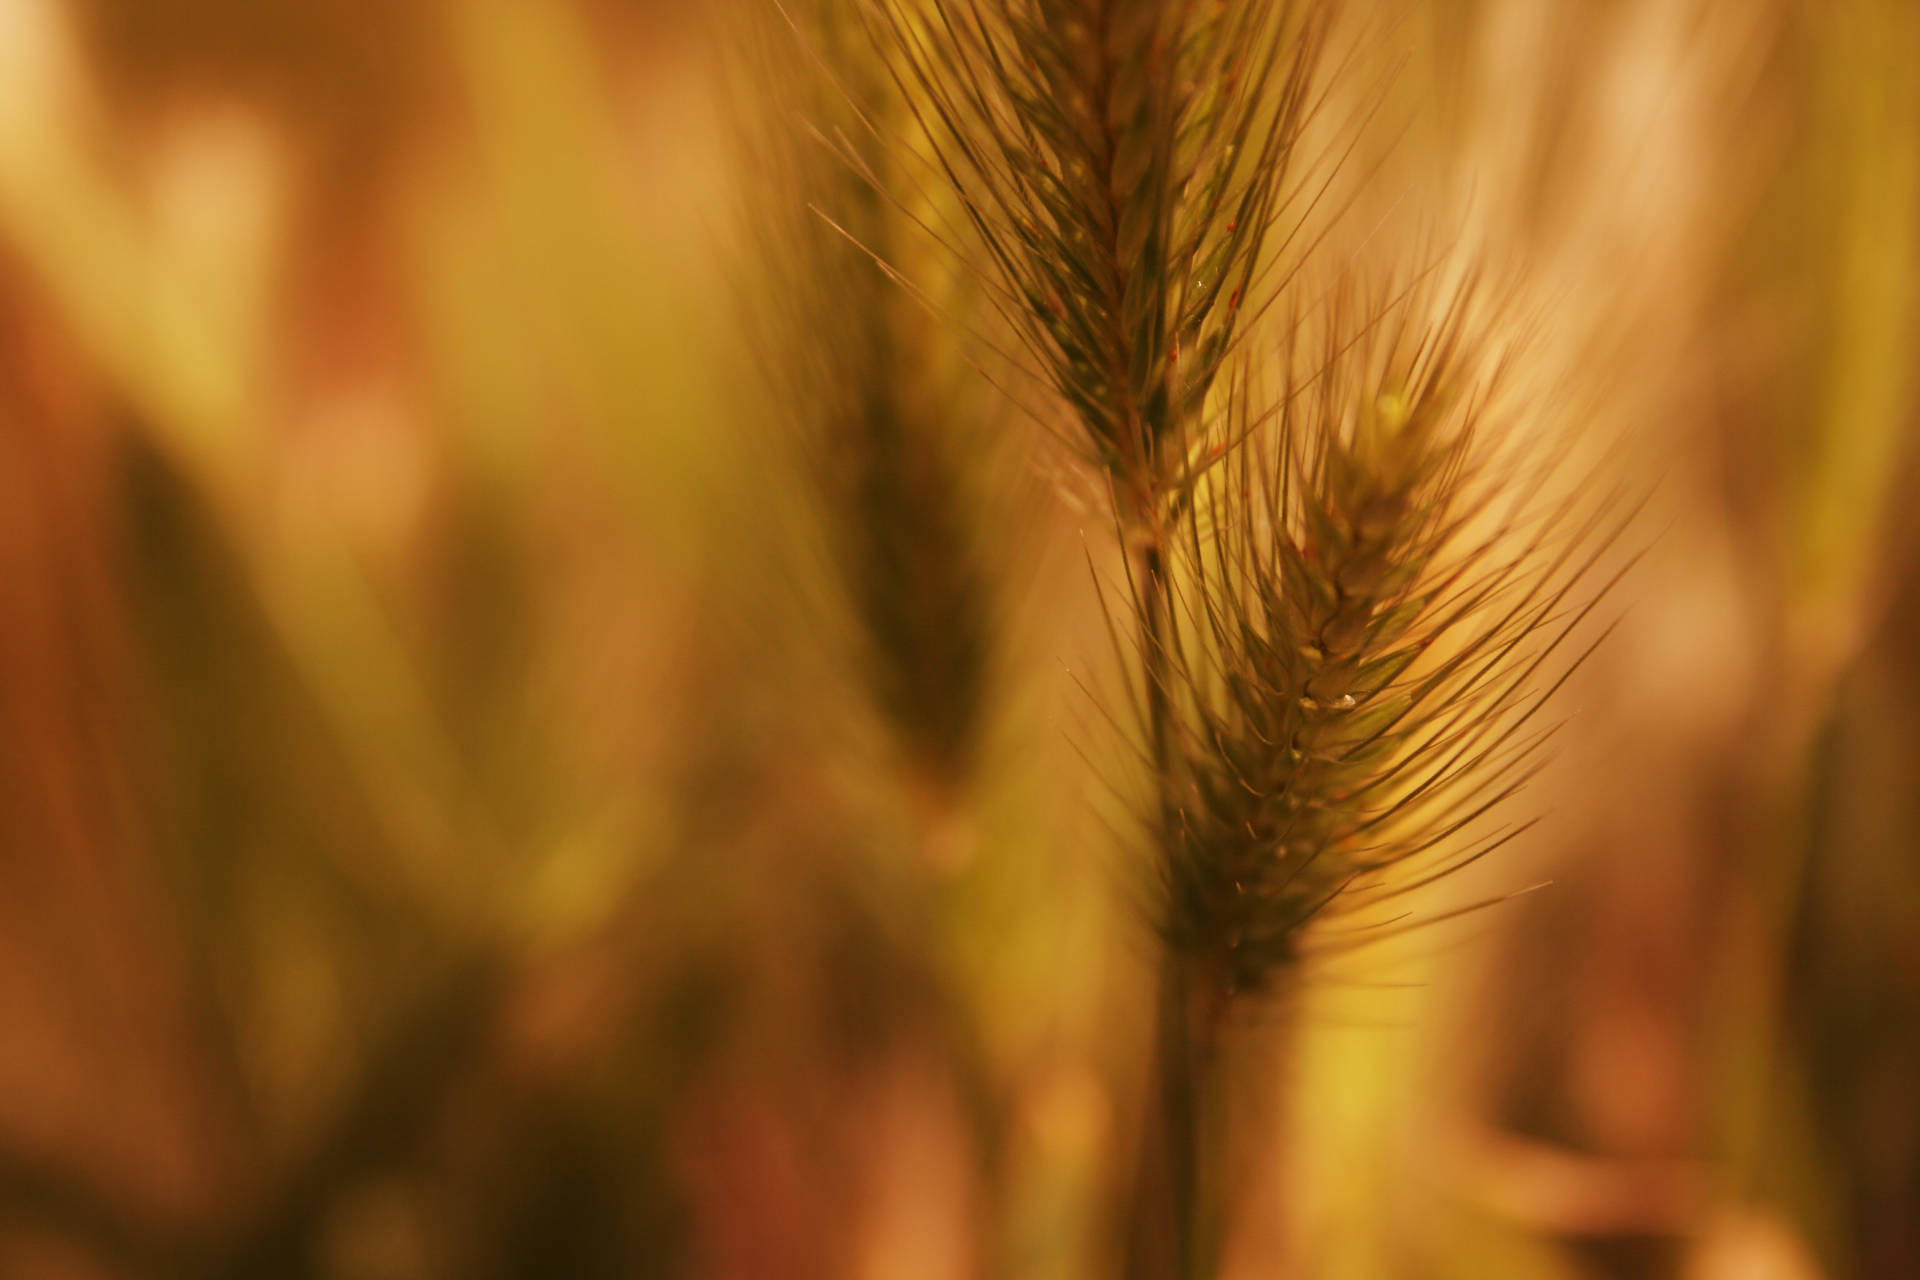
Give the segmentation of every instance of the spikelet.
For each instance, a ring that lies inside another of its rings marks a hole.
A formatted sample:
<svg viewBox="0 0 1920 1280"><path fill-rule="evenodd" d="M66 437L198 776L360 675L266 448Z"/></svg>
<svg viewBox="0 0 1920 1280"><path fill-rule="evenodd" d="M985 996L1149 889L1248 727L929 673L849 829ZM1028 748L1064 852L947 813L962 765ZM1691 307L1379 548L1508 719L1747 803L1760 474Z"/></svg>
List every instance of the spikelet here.
<svg viewBox="0 0 1920 1280"><path fill-rule="evenodd" d="M1324 34L1320 5L1299 0L1249 0L1233 3L1124 0L867 0L870 25L973 231L995 304L1037 367L1032 371L1074 411L1083 455L1113 477L1123 519L1152 521L1179 471L1172 441L1196 419L1235 340L1282 200L1282 177L1298 139Z"/></svg>
<svg viewBox="0 0 1920 1280"><path fill-rule="evenodd" d="M1282 358L1284 389L1269 428L1223 464L1184 519L1167 591L1184 625L1169 630L1165 697L1170 723L1166 787L1178 816L1162 841L1160 931L1213 1008L1264 989L1315 945L1340 946L1336 920L1424 886L1511 839L1499 810L1538 768L1543 730L1536 713L1572 663L1552 658L1593 603L1568 607L1607 537L1609 505L1540 498L1546 464L1522 456L1497 367L1482 359L1469 288L1439 306L1424 286L1361 314L1344 300L1299 324ZM1242 384L1235 414L1245 419L1254 400Z"/></svg>

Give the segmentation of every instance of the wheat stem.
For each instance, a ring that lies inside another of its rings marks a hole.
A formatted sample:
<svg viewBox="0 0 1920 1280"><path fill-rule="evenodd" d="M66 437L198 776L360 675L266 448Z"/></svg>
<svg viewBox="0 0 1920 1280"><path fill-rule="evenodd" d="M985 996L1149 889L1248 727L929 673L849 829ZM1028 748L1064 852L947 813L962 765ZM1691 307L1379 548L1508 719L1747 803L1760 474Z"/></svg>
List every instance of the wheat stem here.
<svg viewBox="0 0 1920 1280"><path fill-rule="evenodd" d="M1144 1150L1146 1175L1137 1194L1144 1200L1138 1219L1147 1232L1164 1231L1171 1254L1171 1274L1190 1280L1206 1275L1200 1255L1200 1087L1204 1064L1198 1061L1186 959L1169 948L1163 953L1156 994L1154 1079L1159 1115ZM1137 599L1151 757L1158 800L1158 827L1154 844L1163 854L1171 849L1178 821L1177 798L1173 790L1172 708L1169 696L1170 611L1165 556L1157 544L1143 546ZM1159 1252L1148 1239L1133 1251L1136 1267ZM1156 1223L1154 1209L1163 1203L1165 1217Z"/></svg>

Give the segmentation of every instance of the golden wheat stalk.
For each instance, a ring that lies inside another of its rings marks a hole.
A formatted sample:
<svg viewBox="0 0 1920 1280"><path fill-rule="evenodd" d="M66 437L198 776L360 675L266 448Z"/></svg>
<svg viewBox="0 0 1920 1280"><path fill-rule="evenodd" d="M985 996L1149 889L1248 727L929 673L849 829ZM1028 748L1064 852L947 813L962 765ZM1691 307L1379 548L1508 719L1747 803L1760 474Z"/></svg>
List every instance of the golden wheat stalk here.
<svg viewBox="0 0 1920 1280"><path fill-rule="evenodd" d="M1283 206L1283 178L1304 124L1326 24L1319 3L1261 0L1235 5L1144 0L866 0L862 12L967 227L965 237L926 227L953 251L976 261L986 291L1039 379L1069 408L1078 425L1078 452L1108 479L1116 520L1140 557L1136 611L1156 779L1169 776L1164 533L1192 482L1188 454L1215 382L1241 331ZM1141 1171L1144 1233L1132 1262L1151 1271L1197 1274L1200 1263L1192 1091L1178 1065L1186 1059L1184 1005L1176 972L1162 995L1162 1119ZM1163 785L1158 832L1170 839L1176 817Z"/></svg>
<svg viewBox="0 0 1920 1280"><path fill-rule="evenodd" d="M1543 705L1586 652L1568 645L1608 587L1588 582L1620 522L1610 495L1555 496L1553 457L1536 456L1503 360L1491 352L1500 316L1470 285L1446 292L1425 277L1398 293L1363 297L1347 283L1288 317L1272 395L1249 365L1228 396L1229 445L1178 515L1161 578L1130 580L1134 611L1165 620L1141 639L1161 650L1140 663L1156 745L1154 924L1166 950L1160 1018L1164 1123L1187 1148L1164 1153L1186 1181L1184 1274L1204 1274L1221 1227L1216 1199L1220 1128L1213 1067L1236 1016L1302 973L1304 963L1457 914L1462 908L1392 917L1387 907L1493 852L1525 830L1506 810L1542 763Z"/></svg>

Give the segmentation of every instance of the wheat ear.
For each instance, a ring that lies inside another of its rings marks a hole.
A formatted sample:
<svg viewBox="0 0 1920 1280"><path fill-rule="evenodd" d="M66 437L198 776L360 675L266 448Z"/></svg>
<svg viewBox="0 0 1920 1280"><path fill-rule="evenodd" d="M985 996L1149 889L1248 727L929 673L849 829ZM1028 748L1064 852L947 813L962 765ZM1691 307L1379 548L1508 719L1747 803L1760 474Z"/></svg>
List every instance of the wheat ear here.
<svg viewBox="0 0 1920 1280"><path fill-rule="evenodd" d="M1126 518L1150 523L1183 469L1173 445L1203 409L1257 280L1282 198L1282 179L1309 108L1309 87L1325 33L1317 5L1264 0L1229 5L1158 0L867 0L871 28L968 222L991 297L1047 385L1072 409L1085 457L1111 475Z"/></svg>
<svg viewBox="0 0 1920 1280"><path fill-rule="evenodd" d="M847 612L857 624L854 665L916 776L951 799L976 770L992 680L995 592L978 526L990 453L974 423L964 422L966 400L941 385L952 377L939 331L889 275L909 249L910 220L884 194L889 171L884 157L856 171L821 149L816 140L874 120L872 102L882 74L849 2L792 0L783 12L808 51L833 73L832 87L793 71L789 41L778 41L784 57L761 60L773 111L763 130L776 144L757 167L778 197L759 203L760 247L752 311L765 320L776 409L791 426Z"/></svg>

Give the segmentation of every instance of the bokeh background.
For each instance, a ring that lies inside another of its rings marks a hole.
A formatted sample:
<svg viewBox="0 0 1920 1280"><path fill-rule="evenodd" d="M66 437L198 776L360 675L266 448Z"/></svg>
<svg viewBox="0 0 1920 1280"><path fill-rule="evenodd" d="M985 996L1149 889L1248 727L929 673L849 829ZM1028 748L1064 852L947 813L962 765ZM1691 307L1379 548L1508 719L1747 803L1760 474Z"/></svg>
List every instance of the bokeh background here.
<svg viewBox="0 0 1920 1280"><path fill-rule="evenodd" d="M760 382L780 303L744 232L790 191L759 165L748 0L0 0L0 1275L8 1277L1092 1277L1118 1274L1152 1009L1152 952L1125 869L1125 778L1105 729L1115 673L1095 583L1113 565L1109 533L1078 480L950 355L940 373L989 462L958 519L979 527L985 674L964 782L894 749L860 685L811 479ZM1357 153L1356 225L1412 202L1501 260L1537 317L1534 375L1644 509L1619 548L1642 559L1607 602L1617 628L1565 690L1556 764L1524 802L1545 821L1450 894L1552 884L1302 993L1295 1040L1256 1114L1282 1153L1250 1178L1227 1266L1233 1276L1842 1278L1920 1276L1920 343L1920 12L1907 0L1385 0L1351 7L1352 84L1383 88Z"/></svg>

